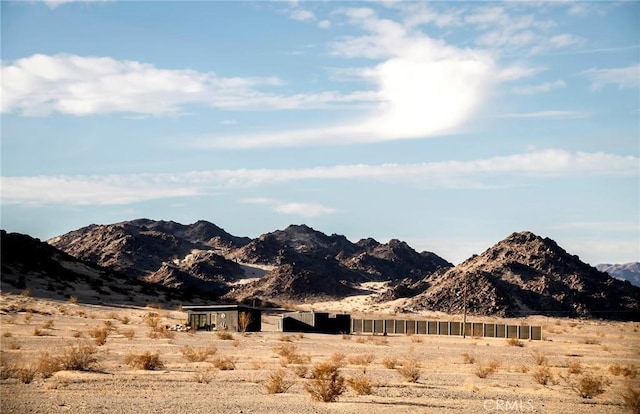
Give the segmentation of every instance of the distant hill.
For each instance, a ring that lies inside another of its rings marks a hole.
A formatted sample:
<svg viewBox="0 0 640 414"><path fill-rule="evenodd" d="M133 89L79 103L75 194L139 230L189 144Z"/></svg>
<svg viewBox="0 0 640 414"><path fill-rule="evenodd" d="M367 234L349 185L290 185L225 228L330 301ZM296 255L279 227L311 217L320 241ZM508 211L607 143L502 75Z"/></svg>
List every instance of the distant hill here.
<svg viewBox="0 0 640 414"><path fill-rule="evenodd" d="M621 280L625 280L636 286L640 287L640 262L630 262L632 263L620 264L599 264L595 266L598 270L606 273L615 278Z"/></svg>
<svg viewBox="0 0 640 414"><path fill-rule="evenodd" d="M592 317L610 319L640 319L640 289L627 282L620 281L583 262L578 257L568 253L549 238L542 238L529 232L521 232L512 234L478 256L474 256L454 268L428 276L422 283L422 292L414 296L408 305L408 309L427 309L458 313L462 313L464 309L464 286L466 281L468 313L481 315L517 316L532 314L541 314L555 316Z"/></svg>
<svg viewBox="0 0 640 414"><path fill-rule="evenodd" d="M16 233L8 233L2 229L0 236L1 258L1 275L2 293L24 293L34 296L62 300L76 299L80 302L97 304L102 303L113 305L146 305L150 303L172 304L176 305L185 300L200 301L197 297L184 295L182 292L154 284L143 282L118 272L76 258L48 244L27 235Z"/></svg>
<svg viewBox="0 0 640 414"><path fill-rule="evenodd" d="M256 303L310 303L322 300L336 300L371 292L363 290L366 282L388 282L391 288L376 299L382 303L401 298L405 299L401 309L408 312L426 310L460 313L464 310L463 287L466 279L468 313L480 315L515 316L532 314L613 319L640 319L640 288L611 277L568 253L552 240L526 232L514 233L479 255L475 255L456 267L433 252L417 252L404 242L394 239L384 244L368 237L355 243L340 234L327 235L306 225L293 225L251 239L232 235L212 223L201 221L188 225L172 222L139 219L110 225L92 225L49 240L50 244L80 259L123 273L133 280L148 282L188 293L201 293L211 300Z"/></svg>

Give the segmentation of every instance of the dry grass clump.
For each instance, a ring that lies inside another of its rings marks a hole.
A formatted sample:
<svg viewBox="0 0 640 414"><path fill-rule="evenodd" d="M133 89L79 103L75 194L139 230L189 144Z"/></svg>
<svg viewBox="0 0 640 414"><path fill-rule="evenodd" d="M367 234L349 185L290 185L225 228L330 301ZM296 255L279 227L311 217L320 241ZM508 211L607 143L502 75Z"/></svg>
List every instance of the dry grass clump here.
<svg viewBox="0 0 640 414"><path fill-rule="evenodd" d="M524 347L524 343L517 338L513 337L515 338L510 338L507 340L507 344L510 346L519 347Z"/></svg>
<svg viewBox="0 0 640 414"><path fill-rule="evenodd" d="M109 334L109 328L106 326L103 327L91 329L88 334L93 338L95 343L100 346L105 344L107 340L107 338Z"/></svg>
<svg viewBox="0 0 640 414"><path fill-rule="evenodd" d="M41 327L35 327L33 333L34 336L49 336L50 334L45 328Z"/></svg>
<svg viewBox="0 0 640 414"><path fill-rule="evenodd" d="M341 336L343 340L351 340L351 335L346 333L342 333L342 335Z"/></svg>
<svg viewBox="0 0 640 414"><path fill-rule="evenodd" d="M129 329L127 330L122 330L121 333L124 337L128 339L132 339L135 335L135 331L133 329Z"/></svg>
<svg viewBox="0 0 640 414"><path fill-rule="evenodd" d="M613 364L615 365L610 365L608 369L610 373L616 376L622 376L633 379L637 376L637 369L635 365L631 365L623 366L625 365Z"/></svg>
<svg viewBox="0 0 640 414"><path fill-rule="evenodd" d="M580 361L572 361L568 360L567 363L567 372L570 374L578 374L582 373L583 369L581 364Z"/></svg>
<svg viewBox="0 0 640 414"><path fill-rule="evenodd" d="M395 367L405 381L414 383L417 382L421 375L421 363L415 356L409 355L400 362L400 366Z"/></svg>
<svg viewBox="0 0 640 414"><path fill-rule="evenodd" d="M362 336L358 336L357 338L356 336L356 342L362 344L366 342L366 338Z"/></svg>
<svg viewBox="0 0 640 414"><path fill-rule="evenodd" d="M40 355L33 368L45 379L50 377L56 372L64 370L81 371L95 371L98 360L96 356L97 351L95 346L87 344L78 344L64 349L60 355L52 355L47 352Z"/></svg>
<svg viewBox="0 0 640 414"><path fill-rule="evenodd" d="M384 367L388 369L395 369L395 368L398 364L398 359L394 357L384 357L381 362Z"/></svg>
<svg viewBox="0 0 640 414"><path fill-rule="evenodd" d="M314 365L312 369L311 380L304 385L304 389L310 394L312 399L323 402L331 402L336 401L339 397L346 389L344 377L340 375L338 366L334 365L331 361L326 361Z"/></svg>
<svg viewBox="0 0 640 414"><path fill-rule="evenodd" d="M54 321L50 319L51 320L47 320L44 324L43 322L42 328L48 330L53 329L54 323Z"/></svg>
<svg viewBox="0 0 640 414"><path fill-rule="evenodd" d="M369 337L369 341L374 343L376 345L381 346L388 345L389 342L387 337L383 336L374 336L376 335Z"/></svg>
<svg viewBox="0 0 640 414"><path fill-rule="evenodd" d="M351 356L347 358L347 363L353 365L359 365L366 366L372 363L375 359L375 355L371 353L367 353L369 354L364 354Z"/></svg>
<svg viewBox="0 0 640 414"><path fill-rule="evenodd" d="M21 348L21 344L14 338L13 338L7 342L6 343L6 348L10 350L18 350Z"/></svg>
<svg viewBox="0 0 640 414"><path fill-rule="evenodd" d="M371 380L365 373L361 373L354 377L350 377L346 379L347 384L359 395L368 395L372 394L373 390L373 384Z"/></svg>
<svg viewBox="0 0 640 414"><path fill-rule="evenodd" d="M164 364L161 360L158 352L153 353L149 351L144 352L146 353L138 354L130 354L125 357L125 363L137 369L146 370L154 370L163 368Z"/></svg>
<svg viewBox="0 0 640 414"><path fill-rule="evenodd" d="M580 396L585 399L590 399L605 392L605 387L609 385L608 380L601 376L595 376L588 373L573 380L568 380L570 388Z"/></svg>
<svg viewBox="0 0 640 414"><path fill-rule="evenodd" d="M467 352L465 352L460 355L462 355L463 363L466 364L472 364L474 363L476 359L474 355Z"/></svg>
<svg viewBox="0 0 640 414"><path fill-rule="evenodd" d="M500 365L500 363L496 360L492 360L487 363L478 363L474 372L479 378L486 378L491 374L496 372Z"/></svg>
<svg viewBox="0 0 640 414"><path fill-rule="evenodd" d="M234 339L233 334L226 330L218 330L220 331L216 331L216 336L221 340L232 340Z"/></svg>
<svg viewBox="0 0 640 414"><path fill-rule="evenodd" d="M130 323L130 318L126 315L119 318L117 319L121 322L119 323L126 325Z"/></svg>
<svg viewBox="0 0 640 414"><path fill-rule="evenodd" d="M410 335L410 339L412 343L422 343L423 341L422 337L414 335Z"/></svg>
<svg viewBox="0 0 640 414"><path fill-rule="evenodd" d="M273 351L281 357L281 365L285 366L289 364L303 364L308 363L311 359L309 355L304 355L299 353L296 345L291 343L285 343L280 344L273 347Z"/></svg>
<svg viewBox="0 0 640 414"><path fill-rule="evenodd" d="M535 351L531 354L536 364L540 366L540 365L544 365L548 363L547 355L543 352Z"/></svg>
<svg viewBox="0 0 640 414"><path fill-rule="evenodd" d="M302 365L296 365L292 367L293 370L296 375L297 376L301 378L305 378L309 371L309 366L305 364L300 364Z"/></svg>
<svg viewBox="0 0 640 414"><path fill-rule="evenodd" d="M640 388L633 388L629 386L622 395L625 406L634 414L640 414Z"/></svg>
<svg viewBox="0 0 640 414"><path fill-rule="evenodd" d="M15 378L18 368L15 356L2 352L0 355L0 380L3 380L11 378Z"/></svg>
<svg viewBox="0 0 640 414"><path fill-rule="evenodd" d="M200 383L206 383L206 384L210 383L213 379L215 375L215 371L214 371L209 367L205 368L200 368L195 371L192 378L195 382Z"/></svg>
<svg viewBox="0 0 640 414"><path fill-rule="evenodd" d="M33 365L25 365L17 369L16 378L21 382L25 384L31 383L35 377L38 371L37 367Z"/></svg>
<svg viewBox="0 0 640 414"><path fill-rule="evenodd" d="M555 384L556 381L548 365L540 365L532 372L532 376L537 383L545 386L549 384Z"/></svg>
<svg viewBox="0 0 640 414"><path fill-rule="evenodd" d="M293 385L293 381L287 380L286 377L286 373L283 369L279 369L271 372L268 377L264 384L267 393L272 394L284 393Z"/></svg>
<svg viewBox="0 0 640 414"><path fill-rule="evenodd" d="M227 356L225 357L216 357L212 362L213 366L218 369L221 370L235 370L236 366L236 359L232 357Z"/></svg>
<svg viewBox="0 0 640 414"><path fill-rule="evenodd" d="M206 360L209 356L213 355L217 352L217 348L211 344L210 346L201 348L193 348L189 346L186 346L181 349L181 353L185 359L186 359L190 362L202 362Z"/></svg>

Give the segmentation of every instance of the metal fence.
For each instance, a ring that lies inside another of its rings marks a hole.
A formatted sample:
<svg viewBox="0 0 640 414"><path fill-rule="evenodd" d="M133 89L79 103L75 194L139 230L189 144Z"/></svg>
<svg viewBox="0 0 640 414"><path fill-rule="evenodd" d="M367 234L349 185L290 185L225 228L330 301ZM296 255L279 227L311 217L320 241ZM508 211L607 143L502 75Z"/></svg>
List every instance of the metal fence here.
<svg viewBox="0 0 640 414"><path fill-rule="evenodd" d="M390 334L416 334L462 336L463 334L476 337L505 338L513 338L531 340L542 340L542 327L538 326L467 322L464 326L462 322L413 320L389 319L351 319L351 333Z"/></svg>

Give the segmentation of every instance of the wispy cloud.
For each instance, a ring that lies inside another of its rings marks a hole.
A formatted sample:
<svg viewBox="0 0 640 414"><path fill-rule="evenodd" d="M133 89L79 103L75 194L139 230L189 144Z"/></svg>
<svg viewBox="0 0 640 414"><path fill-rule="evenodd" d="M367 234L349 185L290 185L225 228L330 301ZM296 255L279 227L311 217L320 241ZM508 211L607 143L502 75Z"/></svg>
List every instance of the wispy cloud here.
<svg viewBox="0 0 640 414"><path fill-rule="evenodd" d="M635 88L640 87L640 64L634 64L629 66L617 68L590 69L582 73L592 80L592 90L598 90L608 85L617 85L620 89L627 88Z"/></svg>
<svg viewBox="0 0 640 414"><path fill-rule="evenodd" d="M263 205L269 206L276 212L280 214L295 215L305 217L314 217L336 213L337 210L317 203L285 202L279 200L268 198L250 198L242 200L243 203Z"/></svg>
<svg viewBox="0 0 640 414"><path fill-rule="evenodd" d="M546 82L538 84L532 85L515 86L510 90L514 93L524 95L532 95L536 94L545 93L555 89L562 88L566 87L566 83L562 80L558 80L553 82Z"/></svg>
<svg viewBox="0 0 640 414"><path fill-rule="evenodd" d="M188 69L176 70L161 69L147 63L118 60L108 57L89 57L66 54L50 55L37 54L11 63L2 62L2 112L13 112L29 116L42 116L59 113L81 116L117 112L150 115L179 115L185 105L198 104L225 109L252 109L256 110L314 108L335 104L377 101L377 95L366 91L344 94L329 91L309 94L278 95L261 91L262 87L280 86L284 83L278 77L221 77L212 72L200 72Z"/></svg>
<svg viewBox="0 0 640 414"><path fill-rule="evenodd" d="M147 174L92 176L38 176L2 177L1 184L2 204L61 204L96 205L125 204L148 200L175 197L189 197L248 187L307 180L345 180L362 179L421 186L425 188L493 188L498 177L508 178L510 186L522 184L518 177L528 177L524 182L532 178L601 175L639 176L638 157L599 153L575 153L552 149L548 150L468 161L447 161L411 164L392 164L370 165L365 164L285 169L246 169L199 171L179 174ZM304 204L283 204L277 204L282 212L298 211ZM310 211L328 212L328 210L310 208Z"/></svg>
<svg viewBox="0 0 640 414"><path fill-rule="evenodd" d="M58 7L64 4L75 3L101 3L109 1L113 1L111 0L42 0L49 8L53 9Z"/></svg>

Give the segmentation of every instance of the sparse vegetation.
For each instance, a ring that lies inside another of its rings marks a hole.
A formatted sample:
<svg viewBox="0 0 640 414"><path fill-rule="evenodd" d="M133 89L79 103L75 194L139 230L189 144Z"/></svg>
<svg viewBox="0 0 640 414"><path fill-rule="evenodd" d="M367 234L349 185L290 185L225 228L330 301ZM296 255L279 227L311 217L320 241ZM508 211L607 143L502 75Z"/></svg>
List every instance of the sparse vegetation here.
<svg viewBox="0 0 640 414"><path fill-rule="evenodd" d="M278 369L270 373L267 379L264 383L265 388L268 394L273 394L284 393L293 385L293 381L287 380L286 377L286 373L283 369Z"/></svg>
<svg viewBox="0 0 640 414"><path fill-rule="evenodd" d="M419 360L413 355L409 355L400 362L400 366L397 366L396 369L400 374L405 381L414 383L417 382L421 375L421 364Z"/></svg>
<svg viewBox="0 0 640 414"><path fill-rule="evenodd" d="M89 335L93 338L96 345L100 346L105 344L107 340L107 338L109 334L109 329L105 326L101 327L99 327L92 329L89 331Z"/></svg>
<svg viewBox="0 0 640 414"><path fill-rule="evenodd" d="M218 339L223 340L232 340L234 339L233 334L226 330L220 330L215 332Z"/></svg>
<svg viewBox="0 0 640 414"><path fill-rule="evenodd" d="M304 385L304 389L311 395L312 399L323 402L332 402L337 400L344 392L346 388L344 377L339 372L339 367L330 361L314 364L312 369L311 380Z"/></svg>
<svg viewBox="0 0 640 414"><path fill-rule="evenodd" d="M238 329L241 334L245 334L248 328L252 321L252 317L250 313L246 312L240 312L238 315Z"/></svg>
<svg viewBox="0 0 640 414"><path fill-rule="evenodd" d="M520 347L524 347L524 343L517 338L513 337L515 338L510 338L507 340L507 344L510 346Z"/></svg>
<svg viewBox="0 0 640 414"><path fill-rule="evenodd" d="M308 363L311 359L309 355L303 355L299 353L296 345L292 343L283 343L273 347L273 351L281 357L281 365L286 366L289 364L303 364Z"/></svg>
<svg viewBox="0 0 640 414"><path fill-rule="evenodd" d="M24 365L17 369L16 373L16 377L21 383L28 384L32 382L38 372L37 367L29 364Z"/></svg>
<svg viewBox="0 0 640 414"><path fill-rule="evenodd" d="M532 373L533 378L537 383L545 386L549 384L555 383L555 379L548 365L538 365Z"/></svg>
<svg viewBox="0 0 640 414"><path fill-rule="evenodd" d="M538 351L534 351L531 355L537 365L544 365L548 363L548 359L546 354L543 352Z"/></svg>
<svg viewBox="0 0 640 414"><path fill-rule="evenodd" d="M496 372L500 365L500 363L496 360L492 360L487 363L478 363L474 372L478 378L486 378L490 375Z"/></svg>
<svg viewBox="0 0 640 414"><path fill-rule="evenodd" d="M213 379L215 375L215 371L214 371L209 367L205 368L197 368L193 375L193 380L198 383L206 383L206 384L210 383Z"/></svg>
<svg viewBox="0 0 640 414"><path fill-rule="evenodd" d="M364 372L353 377L350 377L346 379L347 384L359 395L368 395L372 394L373 388L373 384L371 380Z"/></svg>
<svg viewBox="0 0 640 414"><path fill-rule="evenodd" d="M463 363L466 364L472 364L474 363L476 359L474 355L467 352L463 352L462 355Z"/></svg>
<svg viewBox="0 0 640 414"><path fill-rule="evenodd" d="M623 376L627 378L634 379L637 375L637 368L633 365L624 365L614 364L610 365L608 369L610 373L616 376Z"/></svg>
<svg viewBox="0 0 640 414"><path fill-rule="evenodd" d="M567 361L567 372L570 374L578 374L582 373L583 367L582 369L582 364L578 361L569 361L571 360Z"/></svg>
<svg viewBox="0 0 640 414"><path fill-rule="evenodd" d="M223 356L225 357L216 357L212 362L213 366L218 369L223 371L226 370L235 370L236 366L236 359L228 356Z"/></svg>
<svg viewBox="0 0 640 414"><path fill-rule="evenodd" d="M624 391L622 395L625 406L634 414L640 414L640 388L634 388L630 386Z"/></svg>
<svg viewBox="0 0 640 414"><path fill-rule="evenodd" d="M146 370L154 370L163 368L164 364L161 360L158 352L153 353L149 351L139 354L130 354L125 357L125 363L137 369Z"/></svg>
<svg viewBox="0 0 640 414"><path fill-rule="evenodd" d="M210 346L201 348L193 348L189 346L186 346L181 349L181 353L185 359L186 359L190 362L200 362L205 361L208 357L213 355L217 352L217 348L211 344Z"/></svg>
<svg viewBox="0 0 640 414"><path fill-rule="evenodd" d="M394 368L398 365L398 361L397 358L393 357L386 357L381 360L383 366L388 369L396 369Z"/></svg>
<svg viewBox="0 0 640 414"><path fill-rule="evenodd" d="M363 354L351 356L347 358L347 363L349 364L366 366L372 363L375 359L375 355L371 353L367 353L369 354Z"/></svg>
<svg viewBox="0 0 640 414"><path fill-rule="evenodd" d="M597 376L587 373L574 380L569 380L570 387L580 396L585 399L590 399L605 392L605 387L610 384L606 379L601 376Z"/></svg>

